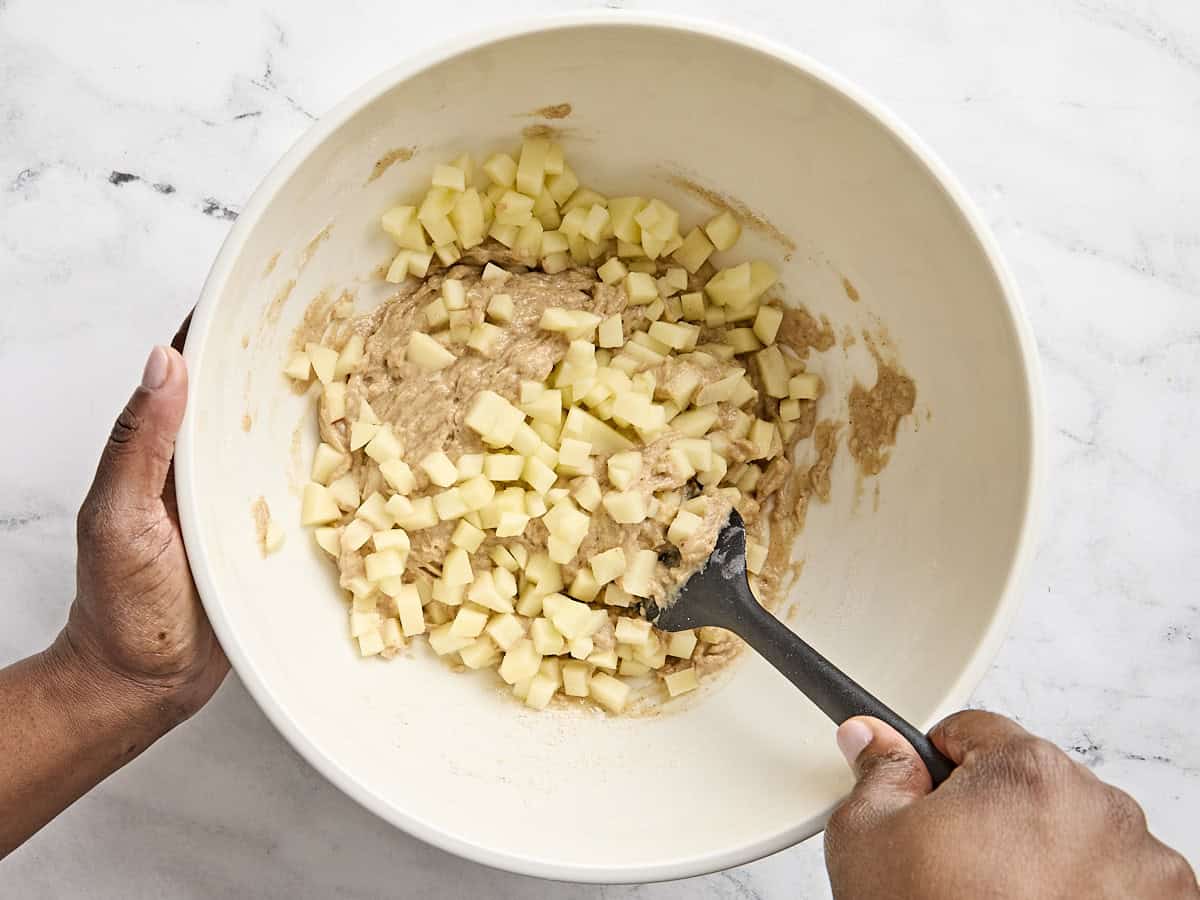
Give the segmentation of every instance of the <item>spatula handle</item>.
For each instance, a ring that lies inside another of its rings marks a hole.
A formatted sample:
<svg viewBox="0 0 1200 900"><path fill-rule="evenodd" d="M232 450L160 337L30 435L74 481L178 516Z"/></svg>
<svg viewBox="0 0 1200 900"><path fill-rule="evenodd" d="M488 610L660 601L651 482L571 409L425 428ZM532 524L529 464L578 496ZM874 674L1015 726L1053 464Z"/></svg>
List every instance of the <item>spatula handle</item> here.
<svg viewBox="0 0 1200 900"><path fill-rule="evenodd" d="M791 681L837 724L855 716L872 716L888 724L908 740L925 764L935 787L948 777L954 766L926 736L843 672L756 602L738 605L740 614L726 626L737 633Z"/></svg>

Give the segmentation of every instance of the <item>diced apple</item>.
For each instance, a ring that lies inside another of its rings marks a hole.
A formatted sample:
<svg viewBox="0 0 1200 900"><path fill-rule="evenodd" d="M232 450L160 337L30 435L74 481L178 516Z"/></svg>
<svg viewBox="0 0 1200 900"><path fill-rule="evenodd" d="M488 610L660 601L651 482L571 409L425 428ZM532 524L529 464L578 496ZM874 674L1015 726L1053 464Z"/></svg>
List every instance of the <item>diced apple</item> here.
<svg viewBox="0 0 1200 900"><path fill-rule="evenodd" d="M443 656L458 652L473 643L476 638L459 636L452 633L453 623L447 623L430 630L428 641L431 648L438 656Z"/></svg>
<svg viewBox="0 0 1200 900"><path fill-rule="evenodd" d="M494 184L501 185L505 187L512 187L515 182L517 171L517 164L508 154L496 153L487 159L481 167Z"/></svg>
<svg viewBox="0 0 1200 900"><path fill-rule="evenodd" d="M459 651L460 658L464 665L473 670L489 668L496 664L500 658L500 653L495 644L487 636L479 636L470 644Z"/></svg>
<svg viewBox="0 0 1200 900"><path fill-rule="evenodd" d="M594 512L601 502L601 490L597 479L591 476L587 476L579 481L572 492L579 505L590 512Z"/></svg>
<svg viewBox="0 0 1200 900"><path fill-rule="evenodd" d="M627 267L616 257L612 257L597 269L597 273L605 284L616 284L622 281L628 273Z"/></svg>
<svg viewBox="0 0 1200 900"><path fill-rule="evenodd" d="M347 474L331 482L329 486L329 492L340 508L344 510L351 510L358 507L360 500L358 485L352 475Z"/></svg>
<svg viewBox="0 0 1200 900"><path fill-rule="evenodd" d="M590 442L574 438L564 438L561 442L558 453L558 466L567 474L579 475L591 473L592 469L592 462L590 455L592 448Z"/></svg>
<svg viewBox="0 0 1200 900"><path fill-rule="evenodd" d="M502 596L496 586L496 581L490 572L483 572L472 582L467 592L467 599L474 603L498 613L510 613L514 611L511 598Z"/></svg>
<svg viewBox="0 0 1200 900"><path fill-rule="evenodd" d="M502 325L511 324L514 314L514 303L511 296L507 294L496 294L489 300L486 310L487 317L493 322Z"/></svg>
<svg viewBox="0 0 1200 900"><path fill-rule="evenodd" d="M618 714L622 712L628 700L630 689L628 685L618 679L599 671L593 675L589 683L589 695L598 703L603 706L611 712Z"/></svg>
<svg viewBox="0 0 1200 900"><path fill-rule="evenodd" d="M402 455L403 450L390 425L386 424L379 427L375 435L364 447L364 453L378 463L384 463L390 460L398 459Z"/></svg>
<svg viewBox="0 0 1200 900"><path fill-rule="evenodd" d="M764 545L752 541L748 541L746 550L747 568L752 574L759 574L765 565L768 555L768 548Z"/></svg>
<svg viewBox="0 0 1200 900"><path fill-rule="evenodd" d="M534 198L512 190L507 190L495 204L495 223L501 225L522 226L531 220Z"/></svg>
<svg viewBox="0 0 1200 900"><path fill-rule="evenodd" d="M530 631L530 638L536 651L543 656L553 656L563 652L565 645L563 636L549 619L538 617L532 621Z"/></svg>
<svg viewBox="0 0 1200 900"><path fill-rule="evenodd" d="M589 565L597 585L605 585L613 581L625 570L626 564L625 555L623 549L619 547L615 547L589 557Z"/></svg>
<svg viewBox="0 0 1200 900"><path fill-rule="evenodd" d="M320 443L315 453L311 473L311 477L313 481L327 486L335 470L346 462L346 456L330 445L324 443Z"/></svg>
<svg viewBox="0 0 1200 900"><path fill-rule="evenodd" d="M709 221L704 227L709 238L718 250L725 251L733 247L740 237L741 227L737 220L730 211L726 210Z"/></svg>
<svg viewBox="0 0 1200 900"><path fill-rule="evenodd" d="M340 552L340 546L339 529L332 527L317 527L314 532L314 537L316 542L320 548L330 555L336 558Z"/></svg>
<svg viewBox="0 0 1200 900"><path fill-rule="evenodd" d="M714 249L714 245L700 228L693 228L687 235L680 246L672 255L689 273L694 274L701 268L711 255Z"/></svg>
<svg viewBox="0 0 1200 900"><path fill-rule="evenodd" d="M485 631L502 650L508 650L519 640L525 636L525 630L519 618L511 613L505 613L492 616L486 627Z"/></svg>
<svg viewBox="0 0 1200 900"><path fill-rule="evenodd" d="M573 660L562 665L563 692L568 696L581 697L588 697L588 681L591 667L585 662Z"/></svg>
<svg viewBox="0 0 1200 900"><path fill-rule="evenodd" d="M468 606L461 606L458 611L451 625L450 635L457 637L465 637L474 638L482 634L488 620L488 613L482 610Z"/></svg>
<svg viewBox="0 0 1200 900"><path fill-rule="evenodd" d="M508 225L494 222L489 230L488 235L493 238L506 247L511 248L516 239L519 229L518 225Z"/></svg>
<svg viewBox="0 0 1200 900"><path fill-rule="evenodd" d="M690 659L697 643L697 637L694 630L686 630L672 633L668 635L666 645L666 652L668 656L685 659Z"/></svg>
<svg viewBox="0 0 1200 900"><path fill-rule="evenodd" d="M609 516L616 522L620 524L639 524L647 518L647 513L645 497L639 491L628 491L624 492L610 492L604 495L602 503Z"/></svg>
<svg viewBox="0 0 1200 900"><path fill-rule="evenodd" d="M459 243L463 249L469 249L483 243L486 229L485 202L475 188L469 188L459 195L453 208L449 214L449 220L458 238Z"/></svg>
<svg viewBox="0 0 1200 900"><path fill-rule="evenodd" d="M404 635L409 637L424 633L426 628L419 592L415 585L404 585L392 599L393 605L400 622Z"/></svg>
<svg viewBox="0 0 1200 900"><path fill-rule="evenodd" d="M488 389L477 395L465 419L466 425L481 435L486 442L494 446L508 445L524 417L521 411L512 406L506 399Z"/></svg>
<svg viewBox="0 0 1200 900"><path fill-rule="evenodd" d="M302 525L323 525L341 518L341 512L329 489L322 485L315 482L310 482L304 486L302 501L301 520Z"/></svg>
<svg viewBox="0 0 1200 900"><path fill-rule="evenodd" d="M442 580L451 585L470 585L474 580L474 575L467 552L458 546L448 551L443 563Z"/></svg>
<svg viewBox="0 0 1200 900"><path fill-rule="evenodd" d="M616 622L615 637L618 642L636 645L644 644L649 639L651 626L647 620L625 617L619 617Z"/></svg>
<svg viewBox="0 0 1200 900"><path fill-rule="evenodd" d="M593 204L589 209L583 223L580 227L580 234L589 240L598 242L611 234L611 221L609 212L603 205Z"/></svg>
<svg viewBox="0 0 1200 900"><path fill-rule="evenodd" d="M769 306L761 306L756 315L753 326L753 331L764 345L770 345L774 343L783 319L783 313L780 308Z"/></svg>
<svg viewBox="0 0 1200 900"><path fill-rule="evenodd" d="M559 686L558 682L539 672L530 680L524 701L526 705L534 709L542 710L548 706Z"/></svg>
<svg viewBox="0 0 1200 900"><path fill-rule="evenodd" d="M470 554L477 551L485 536L483 531L464 520L460 520L451 537L451 543L455 546L460 547Z"/></svg>
<svg viewBox="0 0 1200 900"><path fill-rule="evenodd" d="M664 682L670 696L675 697L696 689L699 685L695 667L689 667L670 673L664 677Z"/></svg>
<svg viewBox="0 0 1200 900"><path fill-rule="evenodd" d="M607 461L608 478L615 487L622 491L627 490L640 475L643 463L640 451L626 451L611 455Z"/></svg>
<svg viewBox="0 0 1200 900"><path fill-rule="evenodd" d="M517 454L488 454L484 460L484 474L489 480L502 482L520 480L525 461L523 457Z"/></svg>
<svg viewBox="0 0 1200 900"><path fill-rule="evenodd" d="M645 549L640 549L635 551L629 560L627 570L618 580L620 587L631 595L642 597L650 596L651 586L655 570L658 563L657 555L653 550Z"/></svg>
<svg viewBox="0 0 1200 900"><path fill-rule="evenodd" d="M623 284L628 300L629 305L633 306L649 304L659 297L655 279L651 275L639 272L629 272L625 278Z"/></svg>
<svg viewBox="0 0 1200 900"><path fill-rule="evenodd" d="M383 637L380 631L376 630L364 634L357 637L357 640L360 656L364 658L377 655L383 652L385 648Z"/></svg>
<svg viewBox="0 0 1200 900"><path fill-rule="evenodd" d="M648 334L652 338L675 350L685 350L694 347L699 334L699 328L685 323L670 323L663 321L656 321L651 324Z"/></svg>
<svg viewBox="0 0 1200 900"><path fill-rule="evenodd" d="M337 351L313 342L305 344L305 351L314 372L322 384L328 384L334 380L338 357Z"/></svg>
<svg viewBox="0 0 1200 900"><path fill-rule="evenodd" d="M593 630L592 610L585 604L563 597L553 612L552 619L555 628L564 637L569 640L590 635Z"/></svg>
<svg viewBox="0 0 1200 900"><path fill-rule="evenodd" d="M423 332L414 332L411 336L407 347L406 360L411 362L423 371L430 372L440 371L454 363L456 357L436 340Z"/></svg>
<svg viewBox="0 0 1200 900"><path fill-rule="evenodd" d="M557 477L553 469L535 457L529 457L525 459L521 478L535 490L543 494L552 488Z"/></svg>
<svg viewBox="0 0 1200 900"><path fill-rule="evenodd" d="M801 373L791 377L788 384L788 395L791 399L800 400L812 400L818 397L821 386L820 378L816 375L809 373Z"/></svg>
<svg viewBox="0 0 1200 900"><path fill-rule="evenodd" d="M429 454L420 461L419 466L427 475L432 483L440 487L449 487L457 482L457 467L443 451L436 451Z"/></svg>
<svg viewBox="0 0 1200 900"><path fill-rule="evenodd" d="M755 360L763 386L768 396L776 398L787 398L789 393L788 365L777 344L772 344L755 354Z"/></svg>
<svg viewBox="0 0 1200 900"><path fill-rule="evenodd" d="M500 665L498 671L502 679L509 684L514 684L527 678L532 678L537 672L541 662L541 657L534 648L531 640L527 638L520 638L508 648Z"/></svg>
<svg viewBox="0 0 1200 900"><path fill-rule="evenodd" d="M571 584L567 590L569 595L575 599L585 602L592 602L599 593L600 588L590 570L585 568L579 568Z"/></svg>
<svg viewBox="0 0 1200 900"><path fill-rule="evenodd" d="M461 169L450 165L439 164L434 167L431 181L434 186L447 188L454 191L463 191L466 185L465 174Z"/></svg>

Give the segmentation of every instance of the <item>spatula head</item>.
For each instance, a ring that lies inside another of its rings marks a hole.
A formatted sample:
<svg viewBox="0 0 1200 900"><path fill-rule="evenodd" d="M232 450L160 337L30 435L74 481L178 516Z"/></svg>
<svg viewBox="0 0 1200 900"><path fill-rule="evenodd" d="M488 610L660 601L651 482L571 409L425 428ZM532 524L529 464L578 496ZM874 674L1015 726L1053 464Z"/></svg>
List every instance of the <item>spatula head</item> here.
<svg viewBox="0 0 1200 900"><path fill-rule="evenodd" d="M673 599L662 608L650 601L643 611L654 626L669 633L707 626L725 627L736 618L736 606L747 598L753 601L747 581L745 528L743 519L735 508L718 534L714 549L705 564L692 574L676 593Z"/></svg>

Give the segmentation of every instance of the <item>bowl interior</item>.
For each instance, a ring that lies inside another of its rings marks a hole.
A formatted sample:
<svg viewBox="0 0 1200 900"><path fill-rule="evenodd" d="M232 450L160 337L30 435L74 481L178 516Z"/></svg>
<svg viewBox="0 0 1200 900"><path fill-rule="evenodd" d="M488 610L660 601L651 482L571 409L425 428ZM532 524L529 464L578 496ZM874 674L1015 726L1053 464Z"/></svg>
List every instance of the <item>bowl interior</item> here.
<svg viewBox="0 0 1200 900"><path fill-rule="evenodd" d="M805 565L790 600L792 626L909 719L924 726L965 696L995 642L1027 520L1035 409L1018 326L995 268L960 208L906 143L830 83L767 52L701 30L594 22L506 36L379 81L315 128L255 196L214 268L188 342L194 392L180 448L180 495L189 552L208 609L237 669L278 726L322 771L381 815L426 839L484 862L541 875L590 881L676 877L739 863L812 834L850 783L827 720L761 660L748 654L706 689L646 717L609 719L577 712L530 713L509 699L493 676L452 674L423 647L390 664L356 659L331 568L298 524L298 493L315 440L310 398L296 397L280 373L292 332L313 300L351 290L363 310L387 295L376 274L391 248L376 224L382 210L426 185L433 165L455 154L514 147L526 125L552 124L584 182L608 194L654 192L697 220L714 208L680 179L735 197L787 237L749 228L739 249L779 264L787 297L855 332L883 333L918 386L918 414L904 421L892 461L880 479L861 482L843 444L836 461L832 503L814 505L795 552ZM846 420L845 397L854 377L872 383L874 362L862 341L822 354L816 367L834 387L822 401L821 416ZM256 546L250 505L261 495L290 536L283 551L263 561ZM571 115L548 121L536 111L565 102Z"/></svg>

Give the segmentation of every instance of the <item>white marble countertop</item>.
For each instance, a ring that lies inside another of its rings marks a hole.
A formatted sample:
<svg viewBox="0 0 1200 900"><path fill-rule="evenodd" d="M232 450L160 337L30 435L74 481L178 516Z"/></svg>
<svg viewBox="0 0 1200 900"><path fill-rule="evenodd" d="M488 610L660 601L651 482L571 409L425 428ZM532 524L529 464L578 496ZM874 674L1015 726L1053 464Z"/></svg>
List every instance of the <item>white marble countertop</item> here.
<svg viewBox="0 0 1200 900"><path fill-rule="evenodd" d="M468 26L577 6L670 9L732 21L809 52L892 106L947 160L985 211L1023 287L1043 358L1050 424L1050 477L1041 544L1014 630L974 700L1014 715L1141 800L1155 832L1200 864L1200 468L1200 6L1191 0L1012 0L1006 4L879 0L826 4L744 0L733 8L714 0L420 4L393 0L348 0L337 5L269 0L225 4L0 0L0 380L9 421L28 422L28 438L0 444L0 664L42 647L58 629L73 591L73 518L106 432L134 382L151 344L168 339L191 304L237 210L275 159L324 109L401 56ZM232 677L209 708L86 798L0 866L0 894L24 898L262 897L717 898L828 896L818 839L741 869L685 883L607 889L542 883L462 862L395 831L341 794L291 751Z"/></svg>

